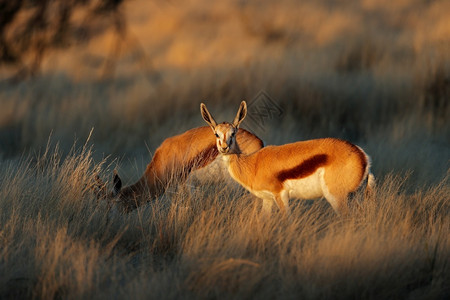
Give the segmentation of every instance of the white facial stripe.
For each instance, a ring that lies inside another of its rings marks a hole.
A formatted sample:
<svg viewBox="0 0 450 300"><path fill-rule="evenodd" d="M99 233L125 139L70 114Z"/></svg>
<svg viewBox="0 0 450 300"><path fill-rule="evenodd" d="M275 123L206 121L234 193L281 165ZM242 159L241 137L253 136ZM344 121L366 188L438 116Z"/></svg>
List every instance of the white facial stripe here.
<svg viewBox="0 0 450 300"><path fill-rule="evenodd" d="M233 127L232 129L231 127L226 133L225 137L224 138L224 139L227 143L229 147L230 146L232 139L232 135L234 131Z"/></svg>

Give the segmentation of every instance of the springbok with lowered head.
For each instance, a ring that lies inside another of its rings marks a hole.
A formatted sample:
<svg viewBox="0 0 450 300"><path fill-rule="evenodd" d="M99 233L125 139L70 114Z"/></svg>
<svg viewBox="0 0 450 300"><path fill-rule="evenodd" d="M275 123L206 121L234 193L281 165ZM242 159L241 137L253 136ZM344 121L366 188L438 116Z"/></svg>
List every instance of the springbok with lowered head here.
<svg viewBox="0 0 450 300"><path fill-rule="evenodd" d="M141 201L142 195L147 195L151 197L157 197L163 194L169 184L175 181L180 182L184 181L191 172L204 167L214 161L219 154L215 145L216 141L208 126L201 126L203 127L194 128L175 136L167 138L156 150L142 177L136 183L122 188L122 182L117 172L114 172L113 183L113 190L108 192L105 184L98 176L93 186L98 198L104 199L118 203L126 213L145 203ZM242 152L248 154L256 151L263 147L263 142L255 135L245 130L240 130L237 136L237 141L240 143Z"/></svg>
<svg viewBox="0 0 450 300"><path fill-rule="evenodd" d="M220 124L216 122L203 103L201 105L201 113L203 118L212 129L215 135L217 148L226 163L231 177L252 193L263 200L263 209L270 212L274 201L283 213L289 213L288 202L290 198L309 199L324 197L338 214L348 214L347 199L349 193L356 191L363 182L367 180L366 191L372 189L374 185L374 176L369 172L370 164L370 158L361 148L346 141L333 138L327 138L303 141L277 146L267 146L251 154L243 154L235 136L240 132L239 126L246 116L247 112L246 102L242 101L236 116L232 123L225 122Z"/></svg>

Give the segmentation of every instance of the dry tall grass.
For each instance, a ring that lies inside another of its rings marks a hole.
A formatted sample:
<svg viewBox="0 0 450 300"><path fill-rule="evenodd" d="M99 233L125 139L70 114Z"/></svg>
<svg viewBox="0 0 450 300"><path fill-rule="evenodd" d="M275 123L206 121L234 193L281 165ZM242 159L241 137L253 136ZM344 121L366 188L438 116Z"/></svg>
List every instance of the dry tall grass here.
<svg viewBox="0 0 450 300"><path fill-rule="evenodd" d="M208 183L197 181L180 185L174 192L155 200L127 215L108 210L105 203L98 203L88 188L100 166L93 163L90 150L75 151L63 160L55 150L34 160L24 159L19 162L1 163L0 250L0 298L97 298L221 298L338 298L382 298L443 299L449 296L450 230L449 202L450 186L447 177L437 184L413 193L405 193L403 185L407 179L392 174L380 180L375 198L365 201L360 193L352 199L353 215L345 219L336 216L323 199L312 202L291 202L294 210L288 220L275 213L269 218L259 213L260 203L235 185L213 182Z"/></svg>
<svg viewBox="0 0 450 300"><path fill-rule="evenodd" d="M41 75L13 86L0 81L0 298L304 298L449 299L450 221L450 110L449 1L313 1L230 1L219 3L195 0L170 2L129 1L126 6L130 34L121 46L113 74L101 78L114 35L107 31L96 40L50 56L43 61ZM258 213L260 203L225 177L199 175L125 216L96 200L89 188L97 171L106 179L116 167L127 184L140 177L155 148L167 137L204 124L197 107L202 100L219 113L217 121L231 119L240 100L250 101L263 89L284 110L281 116L265 120L263 127L244 122L243 128L253 129L268 145L328 136L347 139L363 147L372 158L378 189L375 198L367 202L357 193L352 201L353 214L347 219L338 218L324 200L291 203L294 211L289 219L263 218ZM73 146L75 140L85 140L94 128L89 144L84 147ZM9 70L1 69L0 76L4 79Z"/></svg>

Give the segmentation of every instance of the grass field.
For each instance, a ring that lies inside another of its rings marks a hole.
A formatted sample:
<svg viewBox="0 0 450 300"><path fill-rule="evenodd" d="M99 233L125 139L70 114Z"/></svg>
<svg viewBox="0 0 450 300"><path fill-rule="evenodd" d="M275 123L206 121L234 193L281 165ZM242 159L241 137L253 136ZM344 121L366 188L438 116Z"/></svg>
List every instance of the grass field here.
<svg viewBox="0 0 450 300"><path fill-rule="evenodd" d="M54 52L44 59L41 72L36 77L16 84L0 82L0 298L76 299L147 298L294 299L443 299L450 298L450 45L449 1L319 1L301 3L297 1L259 2L231 1L221 4L200 0L181 2L148 2L135 0L125 4L129 30L112 65L108 57L116 36L107 30L89 43ZM258 122L244 121L243 127L252 130L268 144L281 144L299 140L330 136L346 139L361 146L371 156L378 193L369 202L358 192L351 201L351 216L338 218L325 200L291 201L292 216L283 220L277 212L267 219L259 213L261 203L225 175L208 168L192 175L186 183L175 184L164 195L125 215L97 200L89 188L97 173L108 180L116 167L127 185L140 178L155 149L165 138L204 124L199 111L199 102L205 102L218 121L231 120L241 100L258 104L257 96L263 90L281 112ZM0 69L0 78L6 78L11 70Z"/></svg>

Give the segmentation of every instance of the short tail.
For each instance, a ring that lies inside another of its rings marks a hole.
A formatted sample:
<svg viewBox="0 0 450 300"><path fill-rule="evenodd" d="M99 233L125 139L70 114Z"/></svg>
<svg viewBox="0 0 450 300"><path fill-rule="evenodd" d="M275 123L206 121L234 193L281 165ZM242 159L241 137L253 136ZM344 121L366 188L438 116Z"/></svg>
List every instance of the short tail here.
<svg viewBox="0 0 450 300"><path fill-rule="evenodd" d="M376 186L376 183L374 175L371 173L369 173L367 177L367 182L365 192L364 192L366 200L368 198L369 198L374 195Z"/></svg>

